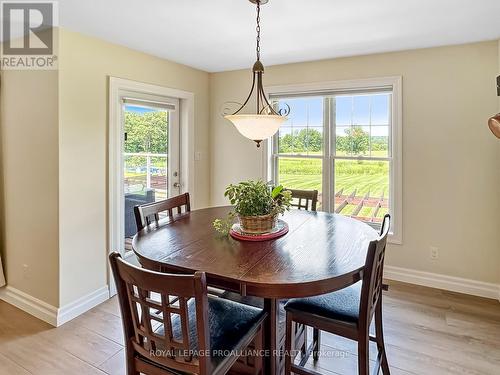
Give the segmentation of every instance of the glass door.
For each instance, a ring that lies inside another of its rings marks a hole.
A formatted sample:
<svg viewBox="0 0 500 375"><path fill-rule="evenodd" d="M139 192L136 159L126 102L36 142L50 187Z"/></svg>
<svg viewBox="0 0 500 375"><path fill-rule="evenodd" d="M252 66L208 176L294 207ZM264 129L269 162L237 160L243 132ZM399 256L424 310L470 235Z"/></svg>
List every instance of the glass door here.
<svg viewBox="0 0 500 375"><path fill-rule="evenodd" d="M132 250L131 244L132 238L137 233L134 212L134 206L162 200L180 193L179 139L178 100L171 98L162 98L161 101L130 98L123 98L122 110L123 132L122 164L123 176L123 203L124 247L125 253Z"/></svg>

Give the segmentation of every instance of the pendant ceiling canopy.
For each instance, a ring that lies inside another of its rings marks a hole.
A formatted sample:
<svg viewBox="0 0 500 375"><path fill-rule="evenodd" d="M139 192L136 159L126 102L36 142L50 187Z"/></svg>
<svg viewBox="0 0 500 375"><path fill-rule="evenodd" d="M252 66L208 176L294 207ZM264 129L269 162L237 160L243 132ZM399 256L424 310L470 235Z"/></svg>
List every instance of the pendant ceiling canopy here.
<svg viewBox="0 0 500 375"><path fill-rule="evenodd" d="M238 102L226 102L223 112L225 118L233 123L237 129L243 136L256 142L259 148L262 141L274 135L278 130L281 124L286 120L290 110L289 106L279 109L269 103L264 91L263 80L264 67L260 60L260 6L267 3L269 0L248 0L257 5L257 17L256 21L257 25L256 29L257 35L256 51L257 59L253 66L252 71L253 78L250 92L245 100L242 104ZM256 104L256 108L254 112L247 113L246 109L252 97L255 97ZM231 112L231 108L236 105L240 108Z"/></svg>

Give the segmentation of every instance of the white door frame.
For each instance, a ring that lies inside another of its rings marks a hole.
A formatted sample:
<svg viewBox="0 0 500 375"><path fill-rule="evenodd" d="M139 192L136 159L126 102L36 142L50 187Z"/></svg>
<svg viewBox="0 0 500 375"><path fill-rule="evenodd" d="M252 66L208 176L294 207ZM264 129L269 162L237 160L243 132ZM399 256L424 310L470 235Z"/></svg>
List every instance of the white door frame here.
<svg viewBox="0 0 500 375"><path fill-rule="evenodd" d="M123 217L123 194L119 194L123 190L122 172L123 128L121 97L132 94L138 97L150 95L175 98L179 99L180 149L180 176L181 191L193 191L194 183L194 94L190 92L109 76L109 85L108 140L109 144L108 158L108 245L107 254L120 248L123 240L123 230L120 224ZM108 266L108 281L111 296L117 293L110 269ZM133 256L132 252L122 255L126 258ZM196 197L191 194L192 203L196 201Z"/></svg>

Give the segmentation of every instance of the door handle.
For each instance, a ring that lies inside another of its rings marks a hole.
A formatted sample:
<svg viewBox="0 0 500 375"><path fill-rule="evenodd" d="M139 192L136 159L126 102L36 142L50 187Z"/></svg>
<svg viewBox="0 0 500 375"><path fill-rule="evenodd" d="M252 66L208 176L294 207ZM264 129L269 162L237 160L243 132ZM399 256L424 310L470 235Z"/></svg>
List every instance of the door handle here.
<svg viewBox="0 0 500 375"><path fill-rule="evenodd" d="M182 185L178 182L174 182L176 183L173 183L173 187L176 188L180 188L181 186Z"/></svg>

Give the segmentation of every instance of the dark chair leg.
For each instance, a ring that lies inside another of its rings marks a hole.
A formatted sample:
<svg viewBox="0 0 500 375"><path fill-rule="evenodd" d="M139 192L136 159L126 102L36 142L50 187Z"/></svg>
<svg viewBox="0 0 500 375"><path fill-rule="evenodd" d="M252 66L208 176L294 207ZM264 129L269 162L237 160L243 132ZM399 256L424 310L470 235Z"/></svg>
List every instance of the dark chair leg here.
<svg viewBox="0 0 500 375"><path fill-rule="evenodd" d="M390 371L386 354L384 339L383 331L382 308L382 298L380 297L376 307L375 314L375 322L376 340L378 351L382 353L381 359L381 363L382 371L384 375L390 375Z"/></svg>
<svg viewBox="0 0 500 375"><path fill-rule="evenodd" d="M313 328L313 358L314 360L318 360L320 351L321 343L321 331L317 328Z"/></svg>
<svg viewBox="0 0 500 375"><path fill-rule="evenodd" d="M136 370L135 361L133 356L128 354L132 352L131 351L130 349L128 350L126 350L126 369L127 375L140 375L140 372Z"/></svg>
<svg viewBox="0 0 500 375"><path fill-rule="evenodd" d="M365 337L359 337L358 346L358 375L369 375L369 333L367 332Z"/></svg>
<svg viewBox="0 0 500 375"><path fill-rule="evenodd" d="M285 348L285 375L290 375L291 373L291 366L293 358L292 357L292 341L294 332L293 331L291 314L288 311L286 314L286 325Z"/></svg>

